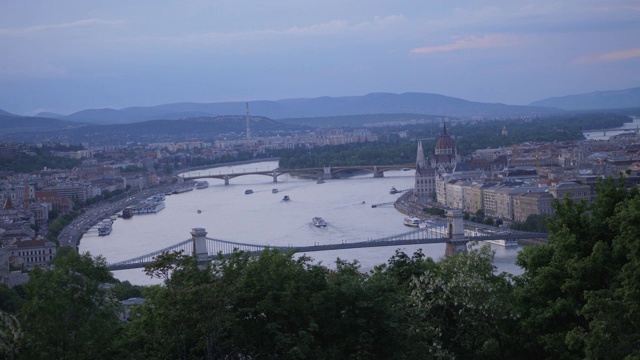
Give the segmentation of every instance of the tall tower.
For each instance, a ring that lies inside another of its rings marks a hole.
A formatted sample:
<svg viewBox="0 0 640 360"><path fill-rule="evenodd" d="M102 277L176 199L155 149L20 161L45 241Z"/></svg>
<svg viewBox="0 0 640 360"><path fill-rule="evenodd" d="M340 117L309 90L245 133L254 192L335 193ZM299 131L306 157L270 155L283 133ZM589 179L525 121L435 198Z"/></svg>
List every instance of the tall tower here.
<svg viewBox="0 0 640 360"><path fill-rule="evenodd" d="M420 203L427 203L435 194L436 189L435 186L435 177L436 173L435 169L427 165L427 162L424 153L421 140L418 144L416 160L416 167L414 189L414 200Z"/></svg>
<svg viewBox="0 0 640 360"><path fill-rule="evenodd" d="M247 139L251 139L250 118L249 113L249 106L247 101L246 103L246 129Z"/></svg>

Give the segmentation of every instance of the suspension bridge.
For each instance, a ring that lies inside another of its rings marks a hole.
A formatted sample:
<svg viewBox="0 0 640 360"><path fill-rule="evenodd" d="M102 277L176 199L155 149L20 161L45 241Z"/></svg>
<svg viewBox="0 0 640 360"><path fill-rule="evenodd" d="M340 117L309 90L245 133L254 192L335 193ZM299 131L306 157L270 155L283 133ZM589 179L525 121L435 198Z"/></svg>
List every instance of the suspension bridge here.
<svg viewBox="0 0 640 360"><path fill-rule="evenodd" d="M235 251L241 251L256 255L267 249L277 249L283 251L292 251L298 253L302 253L388 246L400 246L443 243L447 245L445 255L449 256L462 251L466 251L468 242L475 241L500 240L541 239L547 238L548 234L544 233L521 232L515 231L491 231L465 230L461 212L456 210L452 210L447 213L447 222L413 230L398 235L362 241L306 246L273 246L261 244L252 244L209 238L205 228L193 228L191 232L192 237L171 246L140 256L131 259L108 264L108 268L112 271L141 268L153 262L157 256L166 253L180 251L197 257L198 261L202 263L215 260L219 256L229 256Z"/></svg>

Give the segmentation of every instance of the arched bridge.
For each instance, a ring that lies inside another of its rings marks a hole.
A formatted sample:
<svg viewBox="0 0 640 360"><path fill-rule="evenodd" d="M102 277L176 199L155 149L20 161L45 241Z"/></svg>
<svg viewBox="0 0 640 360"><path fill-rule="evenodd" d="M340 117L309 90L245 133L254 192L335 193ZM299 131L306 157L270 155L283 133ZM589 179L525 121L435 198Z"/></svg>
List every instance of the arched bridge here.
<svg viewBox="0 0 640 360"><path fill-rule="evenodd" d="M383 177L385 171L394 170L415 169L415 164L408 164L406 165L376 165L354 166L330 166L310 168L290 169L278 169L262 171L247 171L215 174L210 171L206 173L197 173L197 175L181 176L185 180L195 180L208 178L212 178L224 180L225 185L229 185L230 179L241 176L252 175L260 175L272 177L274 183L276 183L279 176L286 174L315 178L324 180L333 178L344 172L355 171L364 171L373 173L373 177Z"/></svg>
<svg viewBox="0 0 640 360"><path fill-rule="evenodd" d="M356 242L345 242L338 244L333 244L306 246L271 246L228 241L206 237L207 233L204 228L194 228L191 232L192 237L179 243L151 253L127 260L109 264L108 267L111 271L140 268L153 262L157 256L168 252L179 251L196 256L200 262L212 261L220 254L224 256L230 255L236 250L257 254L268 248L303 253L372 247L413 245L443 243L447 244L446 255L449 256L461 251L466 251L466 246L469 241L480 241L493 240L514 241L520 239L536 239L547 238L548 234L527 232L505 231L482 232L477 230L464 230L461 212L450 211L448 222L417 229L397 235L382 238Z"/></svg>

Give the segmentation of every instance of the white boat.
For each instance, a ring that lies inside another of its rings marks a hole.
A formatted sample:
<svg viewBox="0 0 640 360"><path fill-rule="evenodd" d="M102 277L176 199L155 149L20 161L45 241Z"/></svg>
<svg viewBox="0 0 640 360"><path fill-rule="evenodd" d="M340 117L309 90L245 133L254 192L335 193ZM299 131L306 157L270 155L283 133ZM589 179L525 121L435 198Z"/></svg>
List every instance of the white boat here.
<svg viewBox="0 0 640 360"><path fill-rule="evenodd" d="M519 245L518 244L517 240L513 239L500 239L496 240L487 240L487 242L498 245L506 247L516 247Z"/></svg>
<svg viewBox="0 0 640 360"><path fill-rule="evenodd" d="M312 219L312 224L317 227L326 227L327 225L326 221L323 218L319 217L315 217L313 218Z"/></svg>
<svg viewBox="0 0 640 360"><path fill-rule="evenodd" d="M209 187L209 185L208 181L197 181L195 187L197 189L204 189Z"/></svg>
<svg viewBox="0 0 640 360"><path fill-rule="evenodd" d="M416 217L408 217L404 219L404 225L414 227L419 227L420 223L421 223L421 219Z"/></svg>
<svg viewBox="0 0 640 360"><path fill-rule="evenodd" d="M502 234L507 235L507 232L478 228L473 229L465 229L465 235L470 237L479 236L488 236L493 235L493 236ZM487 242L501 246L508 247L518 247L518 242L514 239L495 239L491 240L486 240Z"/></svg>
<svg viewBox="0 0 640 360"><path fill-rule="evenodd" d="M141 202L133 207L132 214L136 215L151 214L159 212L165 208L165 202L160 200L150 199Z"/></svg>
<svg viewBox="0 0 640 360"><path fill-rule="evenodd" d="M101 236L105 236L110 234L112 230L112 221L108 220L104 220L99 224L98 231L98 235Z"/></svg>

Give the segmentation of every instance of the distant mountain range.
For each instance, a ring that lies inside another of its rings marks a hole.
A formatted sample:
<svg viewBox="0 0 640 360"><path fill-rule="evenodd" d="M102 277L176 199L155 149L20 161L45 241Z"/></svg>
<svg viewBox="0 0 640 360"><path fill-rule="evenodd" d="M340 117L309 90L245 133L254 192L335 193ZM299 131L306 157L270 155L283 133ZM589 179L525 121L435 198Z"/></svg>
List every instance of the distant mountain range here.
<svg viewBox="0 0 640 360"><path fill-rule="evenodd" d="M232 116L198 117L179 120L155 120L126 124L101 125L80 123L47 118L25 117L9 117L0 115L0 141L30 142L63 141L74 143L90 143L94 145L107 145L111 144L188 141L209 141L214 138L228 134L232 137L246 131L245 116ZM260 136L278 134L287 134L288 132L312 129L308 126L282 123L268 118L257 116L251 116L251 128L253 136Z"/></svg>
<svg viewBox="0 0 640 360"><path fill-rule="evenodd" d="M598 92L546 99L524 106L474 102L442 95L422 93L373 93L362 96L287 99L275 101L250 101L249 106L253 130L257 137L260 130L274 133L300 130L306 126L310 127L361 126L369 124L407 123L419 119L434 119L439 116L466 119L474 117L511 117L537 115L542 116L577 110L598 109L623 109L637 114L640 109L640 87L626 90ZM125 139L129 141L169 138L191 139L200 137L204 134L212 138L214 134L243 133L246 129L245 117L246 107L245 102L225 102L221 103L178 103L144 107L133 107L122 109L88 109L68 115L41 113L34 117L16 115L0 109L0 140L23 141L29 142L54 140L75 141L93 141L98 138Z"/></svg>
<svg viewBox="0 0 640 360"><path fill-rule="evenodd" d="M559 97L554 97L534 102L529 105L533 106L552 107L567 110L587 110L610 109L622 109L627 108L640 107L640 87L623 90L611 91L600 91L582 94L578 94Z"/></svg>
<svg viewBox="0 0 640 360"><path fill-rule="evenodd" d="M499 116L542 115L556 113L561 110L542 107L509 105L493 103L479 103L442 95L423 93L405 93L401 94L385 93L372 93L363 96L305 98L270 101L249 101L249 110L251 115L262 116L274 119L338 116L370 114L386 114L409 113L434 115L461 118L469 118L475 116ZM51 117L64 120L98 124L120 124L154 120L170 120L201 116L242 115L246 113L246 102L222 102L220 103L178 103L144 107L131 107L118 110L112 109L92 109L80 111L66 116L48 113L37 115Z"/></svg>

